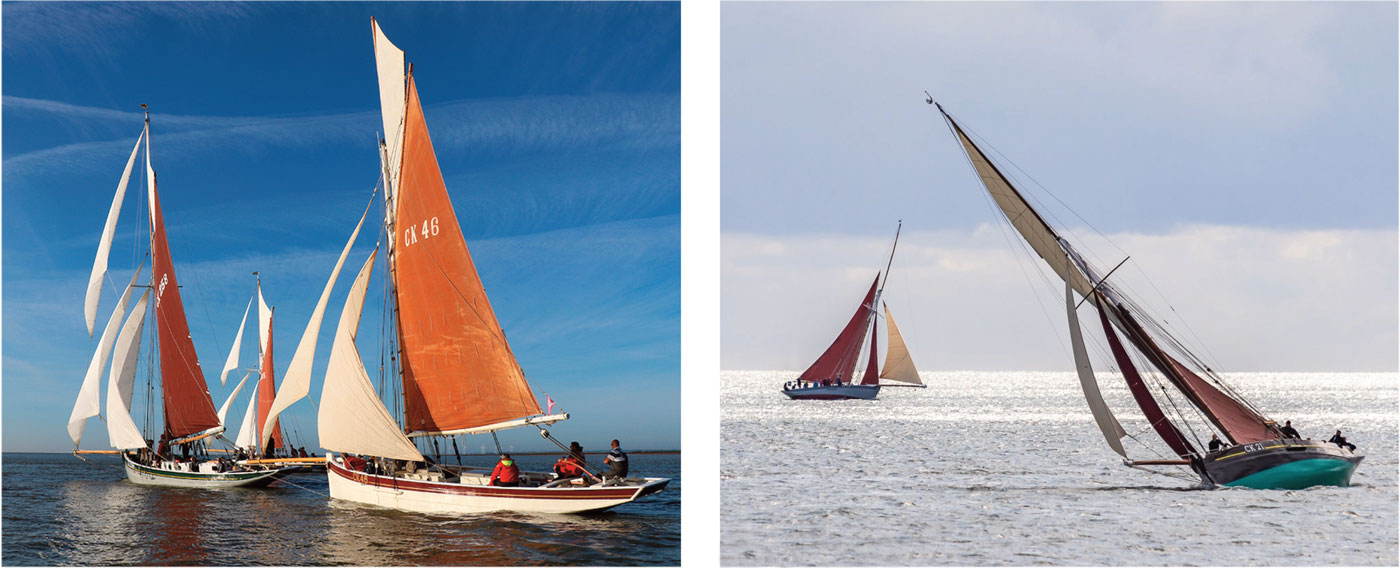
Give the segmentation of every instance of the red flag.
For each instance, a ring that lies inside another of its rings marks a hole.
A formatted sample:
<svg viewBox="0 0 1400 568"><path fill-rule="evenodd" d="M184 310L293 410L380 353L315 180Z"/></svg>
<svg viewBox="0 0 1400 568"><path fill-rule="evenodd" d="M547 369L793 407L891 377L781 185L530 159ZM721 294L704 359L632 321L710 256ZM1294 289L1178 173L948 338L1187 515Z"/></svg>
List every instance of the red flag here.
<svg viewBox="0 0 1400 568"><path fill-rule="evenodd" d="M553 407L555 406L555 402L546 392L547 408L546 414L552 413Z"/></svg>

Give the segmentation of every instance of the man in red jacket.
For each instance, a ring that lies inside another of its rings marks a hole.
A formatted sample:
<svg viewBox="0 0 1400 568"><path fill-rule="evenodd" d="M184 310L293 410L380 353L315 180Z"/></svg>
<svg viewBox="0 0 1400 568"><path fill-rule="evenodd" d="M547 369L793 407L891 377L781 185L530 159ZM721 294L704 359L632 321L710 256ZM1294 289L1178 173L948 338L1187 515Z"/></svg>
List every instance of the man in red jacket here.
<svg viewBox="0 0 1400 568"><path fill-rule="evenodd" d="M502 454L500 460L493 470L490 481L491 486L518 487L520 484L519 469L511 458L509 454Z"/></svg>

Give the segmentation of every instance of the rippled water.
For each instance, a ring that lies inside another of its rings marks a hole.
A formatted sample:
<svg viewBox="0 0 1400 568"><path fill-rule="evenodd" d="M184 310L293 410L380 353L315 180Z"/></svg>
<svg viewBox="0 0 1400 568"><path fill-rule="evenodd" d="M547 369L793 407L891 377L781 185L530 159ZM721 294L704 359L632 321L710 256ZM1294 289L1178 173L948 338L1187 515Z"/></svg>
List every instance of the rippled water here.
<svg viewBox="0 0 1400 568"><path fill-rule="evenodd" d="M666 491L601 514L532 516L517 514L450 516L409 513L327 499L325 472L294 475L266 489L201 490L143 486L127 482L116 456L98 456L85 463L68 454L3 454L3 564L14 565L675 565L680 561L680 455L632 454L632 474L673 478ZM554 457L516 456L523 468L547 471Z"/></svg>
<svg viewBox="0 0 1400 568"><path fill-rule="evenodd" d="M1396 373L1253 373L1228 376L1238 390L1276 420L1291 419L1304 436L1326 438L1338 427L1367 454L1348 488L1322 487L1298 491L1235 489L1199 490L1192 482L1124 467L1094 426L1073 373L956 372L923 374L928 389L884 388L876 401L788 401L778 390L798 372L722 372L721 557L725 565L980 565L996 564L1119 565L1396 565L1398 521ZM1100 380L1106 398L1129 434L1152 438L1121 380L1104 374ZM1124 440L1131 457L1148 458L1153 454L1133 440Z"/></svg>

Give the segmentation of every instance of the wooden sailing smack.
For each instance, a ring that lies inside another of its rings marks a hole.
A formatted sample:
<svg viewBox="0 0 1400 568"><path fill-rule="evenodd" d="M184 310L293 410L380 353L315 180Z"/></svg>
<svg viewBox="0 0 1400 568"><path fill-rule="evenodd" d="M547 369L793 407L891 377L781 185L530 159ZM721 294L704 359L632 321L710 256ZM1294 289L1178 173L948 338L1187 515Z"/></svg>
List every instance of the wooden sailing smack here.
<svg viewBox="0 0 1400 568"><path fill-rule="evenodd" d="M1295 489L1318 485L1346 486L1364 455L1329 443L1285 436L1277 425L1231 387L1214 371L1108 278L1112 275L1095 268L1032 207L1022 194L941 105L936 106L998 208L1026 242L1065 283L1065 298L1076 368L1091 412L1109 445L1131 466L1188 466L1204 484L1281 489ZM1093 306L1114 359L1140 409L1155 432L1177 456L1173 459L1129 460L1120 440L1127 435L1101 397L1084 345L1076 310L1083 302ZM1120 334L1158 373L1151 375L1140 373L1120 338ZM1215 433L1227 443L1217 450L1207 449L1198 432ZM1182 407L1198 410L1204 424L1192 427ZM1181 405L1169 394L1167 384L1180 394ZM1159 396L1167 398L1168 404L1159 404ZM1076 304L1075 293L1083 300Z"/></svg>
<svg viewBox="0 0 1400 568"><path fill-rule="evenodd" d="M884 290L878 273L856 311L834 341L798 379L784 384L782 392L791 399L804 400L876 399L881 388L880 378L887 378L906 386L923 386L887 305L885 311L891 345L887 354L885 372L880 372L877 361L878 353L876 309ZM865 372L856 383L855 369L867 332L870 338L869 358ZM887 280L899 234L898 228L884 275Z"/></svg>
<svg viewBox="0 0 1400 568"><path fill-rule="evenodd" d="M150 286L137 286L140 268L122 293L102 335L80 391L68 427L75 454L93 453L79 449L86 419L98 415L99 379L109 355L115 354L109 380L106 421L111 445L122 455L128 480L144 484L209 488L266 485L284 472L277 468L233 466L225 461L201 456L206 440L224 431L223 413L216 413L193 346L170 251L150 153L150 118L147 112L144 128L131 154L115 194L100 242L85 300L85 317L91 334L112 239L131 171L144 142L145 170L149 203L149 230L152 277ZM143 328L151 298L154 304L149 316L155 320L159 351L159 371L164 423L159 444L153 448L129 414ZM115 338L133 290L138 287L147 288Z"/></svg>
<svg viewBox="0 0 1400 568"><path fill-rule="evenodd" d="M381 143L388 273L397 314L398 376L402 383L404 424L400 425L378 397L354 343L376 252L363 263L341 312L318 410L318 431L322 447L341 454L327 456L330 497L420 512L481 512L503 510L545 513L574 513L608 509L662 490L669 479L628 477L600 482L558 478L552 474L524 473L520 487L491 486L488 476L462 468L428 463L409 437L449 437L496 432L503 429L532 426L553 442L545 426L568 418L568 414L543 412L499 324L475 268L437 164L411 68L405 74L404 57L372 19L385 138ZM336 268L337 274L355 237L353 233Z"/></svg>

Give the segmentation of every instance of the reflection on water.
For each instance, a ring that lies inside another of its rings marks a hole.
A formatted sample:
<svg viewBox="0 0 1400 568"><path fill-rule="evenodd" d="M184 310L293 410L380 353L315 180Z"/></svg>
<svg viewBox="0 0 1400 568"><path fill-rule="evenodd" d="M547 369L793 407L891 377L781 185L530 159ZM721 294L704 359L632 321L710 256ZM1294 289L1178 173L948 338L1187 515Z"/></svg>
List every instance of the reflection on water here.
<svg viewBox="0 0 1400 568"><path fill-rule="evenodd" d="M1252 373L1229 376L1237 389L1274 418L1291 420L1306 436L1325 437L1339 427L1367 453L1349 488L1321 487L1298 491L1196 490L1193 483L1125 467L1104 442L1089 413L1074 373L959 372L922 374L928 389L885 388L876 401L789 401L777 391L799 373L737 371L721 373L721 562L727 565L1022 565L1039 563L1081 565L1396 565L1400 558L1397 548L1397 386L1395 373L1310 374ZM1104 376L1100 382L1105 398L1129 433L1147 440L1151 433L1121 379ZM1130 455L1151 457L1153 450L1124 439ZM1156 451L1170 451L1157 439Z"/></svg>
<svg viewBox="0 0 1400 568"><path fill-rule="evenodd" d="M208 490L143 486L126 481L118 458L101 455L86 464L64 454L3 454L3 564L16 565L675 565L680 560L680 455L634 455L634 472L674 478L668 490L642 501L590 516L497 514L452 516L415 514L328 499L325 473L296 474L267 488ZM518 456L527 469L547 469L554 457Z"/></svg>

